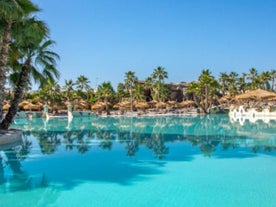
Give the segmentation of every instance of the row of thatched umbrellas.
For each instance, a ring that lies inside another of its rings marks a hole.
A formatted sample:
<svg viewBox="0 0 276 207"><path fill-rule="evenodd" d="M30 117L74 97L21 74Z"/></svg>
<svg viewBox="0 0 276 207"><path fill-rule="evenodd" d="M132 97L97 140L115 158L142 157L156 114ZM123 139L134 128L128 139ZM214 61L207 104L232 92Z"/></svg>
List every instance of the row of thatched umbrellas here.
<svg viewBox="0 0 276 207"><path fill-rule="evenodd" d="M256 89L256 90L249 91L245 93L238 95L234 97L227 95L219 99L220 104L221 103L234 102L242 102L250 100L257 101L276 101L276 93L260 89Z"/></svg>
<svg viewBox="0 0 276 207"><path fill-rule="evenodd" d="M227 95L219 99L219 103L239 102L243 102L248 100L261 101L265 100L268 101L276 101L276 93L260 89L250 91L236 96L233 98ZM183 108L193 106L195 106L195 102L190 100L179 102L174 101L162 102L153 101L147 102L134 102L133 106L137 109L143 109L154 108L161 109L168 108L172 109ZM83 100L79 100L71 104L74 106L74 110L104 110L107 103L110 107L112 106L110 103L98 102L90 106L90 104ZM19 108L24 110L39 111L43 110L44 104L39 102L35 104L33 104L27 101L24 101L19 104ZM124 109L126 110L131 108L131 104L130 101L124 101L114 105L112 108L115 109ZM65 102L63 106L59 106L55 105L53 106L49 106L49 110L58 110L67 109L69 102ZM10 106L8 102L5 102L3 106L3 110L7 110Z"/></svg>

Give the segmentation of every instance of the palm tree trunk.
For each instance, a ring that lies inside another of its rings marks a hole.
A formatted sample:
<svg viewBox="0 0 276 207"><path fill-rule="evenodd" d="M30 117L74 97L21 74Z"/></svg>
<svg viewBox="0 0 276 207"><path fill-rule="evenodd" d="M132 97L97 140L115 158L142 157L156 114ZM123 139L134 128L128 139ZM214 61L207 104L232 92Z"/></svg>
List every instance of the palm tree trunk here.
<svg viewBox="0 0 276 207"><path fill-rule="evenodd" d="M0 129L8 129L13 120L13 119L16 114L18 110L18 105L21 101L23 96L24 90L25 87L28 82L28 69L30 64L30 60L29 58L24 66L23 66L19 76L19 79L15 89L14 96L13 101L12 99L11 105L7 114L3 120L0 124Z"/></svg>
<svg viewBox="0 0 276 207"><path fill-rule="evenodd" d="M130 92L130 96L131 108L131 112L133 112L133 100L132 89Z"/></svg>
<svg viewBox="0 0 276 207"><path fill-rule="evenodd" d="M12 23L10 20L9 22L7 22L4 32L1 48L0 55L0 120L2 120L3 114L3 102L5 98L5 93L6 75L6 68L8 63L9 45L11 35L11 31Z"/></svg>
<svg viewBox="0 0 276 207"><path fill-rule="evenodd" d="M108 99L106 97L105 99L106 111L107 115L110 115L110 112L108 103Z"/></svg>

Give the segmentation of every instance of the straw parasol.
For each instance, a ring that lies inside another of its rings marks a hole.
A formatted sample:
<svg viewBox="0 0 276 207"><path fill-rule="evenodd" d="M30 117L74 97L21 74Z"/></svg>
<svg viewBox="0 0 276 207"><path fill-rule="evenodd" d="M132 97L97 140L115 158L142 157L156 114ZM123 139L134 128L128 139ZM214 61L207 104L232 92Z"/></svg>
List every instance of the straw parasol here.
<svg viewBox="0 0 276 207"><path fill-rule="evenodd" d="M136 107L134 108L140 109L144 109L149 108L149 104L145 102L139 102L134 105Z"/></svg>
<svg viewBox="0 0 276 207"><path fill-rule="evenodd" d="M166 103L163 102L159 102L155 104L155 107L158 108L166 108Z"/></svg>
<svg viewBox="0 0 276 207"><path fill-rule="evenodd" d="M92 110L102 110L106 107L105 103L101 102L97 102L99 103L96 103L93 105L91 107Z"/></svg>
<svg viewBox="0 0 276 207"><path fill-rule="evenodd" d="M223 103L227 103L231 101L231 96L230 95L226 95L222 97L218 100L220 104L221 103L222 104Z"/></svg>
<svg viewBox="0 0 276 207"><path fill-rule="evenodd" d="M195 102L190 100L185 100L187 101L183 101L177 105L179 105L179 107L186 107L195 105Z"/></svg>
<svg viewBox="0 0 276 207"><path fill-rule="evenodd" d="M274 98L276 97L276 93L267 91L266 90L258 89L256 90L250 91L246 93L238 95L234 98L235 101L250 100L250 99L257 100L265 100L269 99Z"/></svg>
<svg viewBox="0 0 276 207"><path fill-rule="evenodd" d="M6 103L3 107L3 110L6 111L10 108L10 104Z"/></svg>

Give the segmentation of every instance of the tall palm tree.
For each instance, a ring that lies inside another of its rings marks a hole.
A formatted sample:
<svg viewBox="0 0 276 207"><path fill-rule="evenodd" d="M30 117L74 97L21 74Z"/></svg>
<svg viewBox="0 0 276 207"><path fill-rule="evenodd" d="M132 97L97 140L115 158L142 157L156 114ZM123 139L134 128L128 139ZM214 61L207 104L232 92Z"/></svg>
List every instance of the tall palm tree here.
<svg viewBox="0 0 276 207"><path fill-rule="evenodd" d="M240 76L237 80L238 93L244 93L247 89L247 84L245 78L246 78L246 74L244 73L242 73L241 78Z"/></svg>
<svg viewBox="0 0 276 207"><path fill-rule="evenodd" d="M228 78L229 78L227 73L223 72L224 73L220 73L219 81L221 85L222 89L222 95L224 96L227 90L227 84L228 86L227 82L228 84Z"/></svg>
<svg viewBox="0 0 276 207"><path fill-rule="evenodd" d="M238 73L234 72L231 72L228 77L228 87L230 94L231 95L233 96L237 94L237 83Z"/></svg>
<svg viewBox="0 0 276 207"><path fill-rule="evenodd" d="M87 100L89 99L89 95L88 91L90 87L89 84L90 82L86 76L82 75L81 75L77 78L76 83L76 88L78 89L77 93L80 98L86 98Z"/></svg>
<svg viewBox="0 0 276 207"><path fill-rule="evenodd" d="M251 89L252 90L257 88L256 79L258 75L258 71L254 68L252 68L249 70L249 74L247 74L247 79L251 81L249 84Z"/></svg>
<svg viewBox="0 0 276 207"><path fill-rule="evenodd" d="M265 71L261 73L259 79L260 77L260 82L262 86L262 89L267 90L271 89L270 88L270 86L269 82L271 79L271 75L270 71Z"/></svg>
<svg viewBox="0 0 276 207"><path fill-rule="evenodd" d="M208 68L207 70L203 70L200 76L199 77L197 82L192 82L188 88L189 93L190 92L193 92L195 97L195 101L196 101L198 106L206 113L208 113L208 109L212 104L212 100L215 95L218 91L220 87L220 86L216 79L211 74L210 70Z"/></svg>
<svg viewBox="0 0 276 207"><path fill-rule="evenodd" d="M0 126L1 129L7 129L11 123L18 109L18 104L22 99L24 88L30 80L31 76L35 82L42 83L48 80L53 80L59 77L59 73L56 67L56 60L60 58L58 55L50 50L49 49L55 42L46 39L48 35L48 29L44 22L36 20L35 18L30 18L25 21L21 28L19 27L24 34L24 38L20 39L21 38L15 39L17 40L18 50L20 51L21 57L18 61L21 62L22 66L20 70L19 75L14 94L14 98L11 103L11 106L7 114L1 123Z"/></svg>
<svg viewBox="0 0 276 207"><path fill-rule="evenodd" d="M135 72L131 71L129 71L125 73L125 81L124 79L125 85L130 95L131 109L132 112L133 110L133 90L138 80L139 79L135 76Z"/></svg>
<svg viewBox="0 0 276 207"><path fill-rule="evenodd" d="M77 89L81 90L79 91L87 90L89 88L89 84L90 82L86 76L82 75L80 75L77 79L76 81Z"/></svg>
<svg viewBox="0 0 276 207"><path fill-rule="evenodd" d="M12 31L12 27L15 22L23 21L22 20L23 17L35 12L39 11L38 7L34 5L31 1L27 0L1 0L0 5L0 14L1 30L2 34L0 35L1 39L0 46L0 98L0 121L2 118L2 105L4 98L4 92L6 81L6 76L8 60L9 52L9 46L11 41ZM21 31L20 34L22 34Z"/></svg>
<svg viewBox="0 0 276 207"><path fill-rule="evenodd" d="M158 66L159 67L155 68L152 74L152 78L155 79L157 79L157 81L162 82L164 81L164 79L168 78L168 73L166 72L164 67Z"/></svg>
<svg viewBox="0 0 276 207"><path fill-rule="evenodd" d="M275 84L276 74L276 70L275 69L271 69L270 73L271 79L271 88L273 92L275 89Z"/></svg>

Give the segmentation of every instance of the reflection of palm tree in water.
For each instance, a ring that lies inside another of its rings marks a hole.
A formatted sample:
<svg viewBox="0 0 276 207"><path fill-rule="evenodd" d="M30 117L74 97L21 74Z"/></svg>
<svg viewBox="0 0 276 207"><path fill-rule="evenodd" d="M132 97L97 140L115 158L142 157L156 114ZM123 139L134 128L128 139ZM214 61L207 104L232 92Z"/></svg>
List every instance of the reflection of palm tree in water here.
<svg viewBox="0 0 276 207"><path fill-rule="evenodd" d="M5 181L4 177L4 173L3 158L1 157L1 153L0 156L0 185L4 183Z"/></svg>
<svg viewBox="0 0 276 207"><path fill-rule="evenodd" d="M5 165L8 166L9 166L13 173L13 177L9 177L9 181L10 185L7 185L8 191L21 190L28 189L30 186L30 180L28 174L27 174L21 170L21 163L20 163L17 155L14 149L4 150L4 154L6 155ZM0 166L1 170L0 175L1 183L5 183L6 181L4 175L4 166L2 161ZM3 158L0 160L3 161Z"/></svg>
<svg viewBox="0 0 276 207"><path fill-rule="evenodd" d="M169 148L165 146L165 139L163 134L159 133L160 134L154 133L156 134L152 134L150 138L146 138L145 141L146 146L151 150L158 159L163 159L169 152Z"/></svg>

